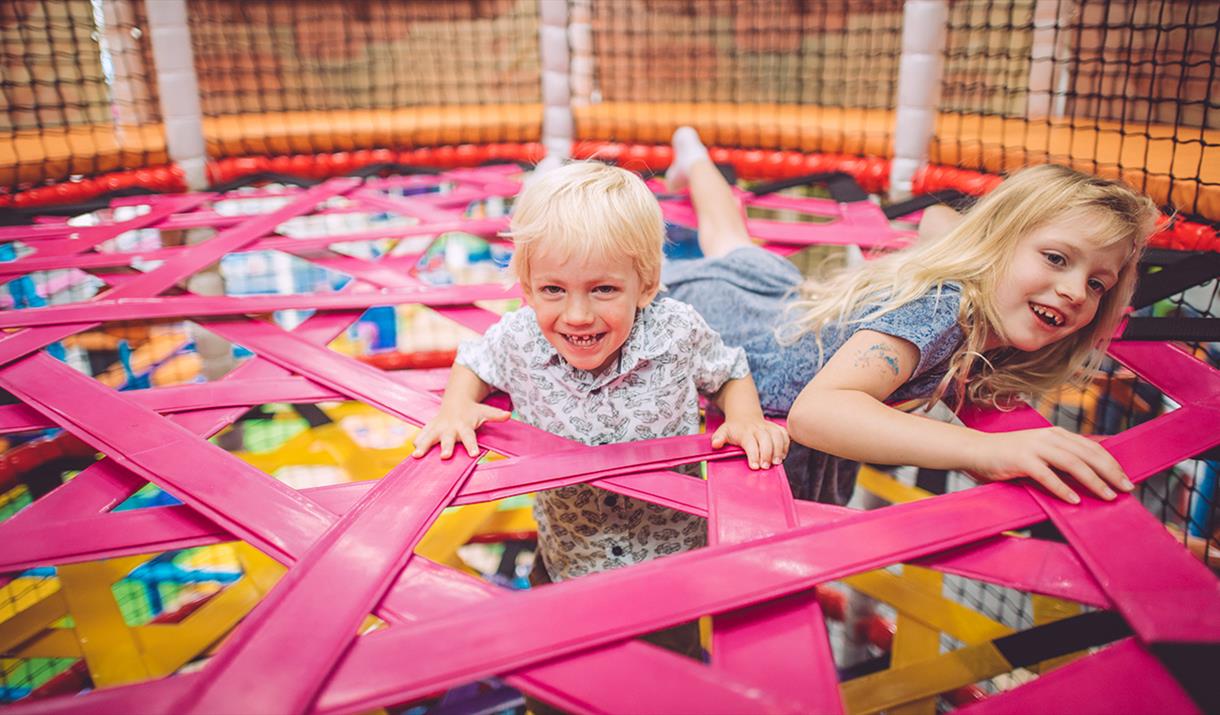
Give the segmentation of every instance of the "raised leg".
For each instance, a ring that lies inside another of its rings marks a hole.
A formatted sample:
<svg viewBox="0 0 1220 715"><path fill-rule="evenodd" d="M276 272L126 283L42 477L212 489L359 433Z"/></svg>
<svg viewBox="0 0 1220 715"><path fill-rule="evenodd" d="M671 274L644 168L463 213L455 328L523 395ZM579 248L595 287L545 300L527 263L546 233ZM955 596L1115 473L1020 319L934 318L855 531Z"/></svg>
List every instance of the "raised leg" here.
<svg viewBox="0 0 1220 715"><path fill-rule="evenodd" d="M704 256L719 257L741 247L753 245L746 228L741 206L730 187L711 160L704 146L693 128L681 127L674 133L673 142L675 158L666 178L670 188L674 190L689 186L691 199L698 219L698 241Z"/></svg>

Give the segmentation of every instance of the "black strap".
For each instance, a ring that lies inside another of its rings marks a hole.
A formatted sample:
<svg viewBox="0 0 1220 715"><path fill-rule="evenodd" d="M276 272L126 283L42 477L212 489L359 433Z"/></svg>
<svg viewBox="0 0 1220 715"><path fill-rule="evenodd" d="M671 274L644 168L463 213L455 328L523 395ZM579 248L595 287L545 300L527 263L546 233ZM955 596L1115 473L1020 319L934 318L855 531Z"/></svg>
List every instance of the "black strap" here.
<svg viewBox="0 0 1220 715"><path fill-rule="evenodd" d="M1093 611L1049 623L994 640L993 644L1004 658L1015 668L1031 666L1043 661L1114 641L1132 634L1130 628L1118 614L1108 611Z"/></svg>
<svg viewBox="0 0 1220 715"><path fill-rule="evenodd" d="M893 203L884 208L884 215L891 220L896 219L937 204L949 205L955 208L971 203L972 198L955 189L946 189L916 196L904 201Z"/></svg>
<svg viewBox="0 0 1220 715"><path fill-rule="evenodd" d="M1169 262L1167 256L1160 255L1156 257L1161 263L1150 263L1163 267L1158 272L1143 274L1131 304L1136 308L1142 308L1179 293L1186 289L1216 278L1220 275L1220 253L1212 252L1195 252L1193 253L1179 253L1179 259Z"/></svg>
<svg viewBox="0 0 1220 715"><path fill-rule="evenodd" d="M763 196L786 189L801 186L818 184L825 185L833 199L841 203L851 203L861 201L867 201L869 197L852 176L842 172L825 172L804 175L761 184L752 188L751 193L757 196Z"/></svg>
<svg viewBox="0 0 1220 715"><path fill-rule="evenodd" d="M1162 318L1142 317L1131 317L1128 322L1119 341L1163 341L1174 340L1190 342L1220 342L1220 318L1184 318L1166 317Z"/></svg>
<svg viewBox="0 0 1220 715"><path fill-rule="evenodd" d="M1220 713L1220 688L1217 688L1217 674L1220 670L1220 644L1212 643L1152 643L1149 649L1173 676L1204 713L1215 714Z"/></svg>

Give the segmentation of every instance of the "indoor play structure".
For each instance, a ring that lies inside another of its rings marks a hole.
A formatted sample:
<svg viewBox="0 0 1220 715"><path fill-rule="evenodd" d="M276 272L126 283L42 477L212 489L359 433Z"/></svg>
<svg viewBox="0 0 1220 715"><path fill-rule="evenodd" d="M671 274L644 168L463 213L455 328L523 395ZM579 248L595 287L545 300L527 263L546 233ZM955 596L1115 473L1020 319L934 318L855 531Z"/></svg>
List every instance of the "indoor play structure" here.
<svg viewBox="0 0 1220 715"><path fill-rule="evenodd" d="M574 713L1218 712L1220 697L1211 676L1220 660L1220 371L1220 122L1216 110L1220 5L1211 2L1027 0L824 2L792 0L370 0L354 3L215 0L13 0L0 5L0 301L0 706L15 713L138 712L523 712L522 692ZM936 202L964 205L1020 166L1051 161L1132 183L1165 211L1128 318L1093 384L1008 412L963 409L960 420L985 431L1055 424L1099 439L1140 487L1131 496L1070 506L1023 482L976 485L966 475L866 464L849 508L793 500L781 467L751 473L737 449L712 450L705 434L589 448L515 421L482 427L480 458L409 460L414 432L435 412L456 345L519 304L520 291L503 276L512 245L502 237L514 197L536 164L578 158L615 162L648 178L670 224L697 229L689 199L657 179L672 159L667 139L681 124L695 125L736 187L753 238L801 266L866 257L909 244L921 211ZM707 517L709 547L544 588L528 589L532 492L581 482ZM664 652L634 637L699 618L706 663ZM697 462L701 478L673 470Z"/></svg>

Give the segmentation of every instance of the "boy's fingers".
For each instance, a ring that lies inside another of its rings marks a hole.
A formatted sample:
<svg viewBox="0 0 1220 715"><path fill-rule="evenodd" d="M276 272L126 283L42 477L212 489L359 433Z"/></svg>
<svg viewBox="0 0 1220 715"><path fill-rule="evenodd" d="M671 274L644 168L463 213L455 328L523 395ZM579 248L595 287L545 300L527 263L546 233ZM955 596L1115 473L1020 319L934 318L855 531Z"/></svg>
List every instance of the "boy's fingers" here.
<svg viewBox="0 0 1220 715"><path fill-rule="evenodd" d="M412 456L418 458L425 455L435 443L435 439L429 430L425 428L416 435L415 442L415 449Z"/></svg>
<svg viewBox="0 0 1220 715"><path fill-rule="evenodd" d="M725 445L727 437L727 425L723 424L713 433L711 440L711 444L713 448L718 449Z"/></svg>
<svg viewBox="0 0 1220 715"><path fill-rule="evenodd" d="M753 434L748 434L741 442L740 446L744 451L747 457L748 462L750 469L758 469L759 463L760 445Z"/></svg>
<svg viewBox="0 0 1220 715"><path fill-rule="evenodd" d="M477 456L477 443L474 431L469 429L464 429L459 431L459 436L468 456L473 457Z"/></svg>
<svg viewBox="0 0 1220 715"><path fill-rule="evenodd" d="M758 464L761 469L769 469L775 459L775 448L768 430L764 428L756 434L755 439L758 445Z"/></svg>
<svg viewBox="0 0 1220 715"><path fill-rule="evenodd" d="M501 422L505 421L511 417L511 413L497 408L481 405L476 412L477 418L477 424L473 426L476 428L487 422Z"/></svg>
<svg viewBox="0 0 1220 715"><path fill-rule="evenodd" d="M454 437L451 433L442 435L440 440L441 450L440 455L442 459L448 459L452 457L455 442Z"/></svg>
<svg viewBox="0 0 1220 715"><path fill-rule="evenodd" d="M774 448L773 453L774 461L779 462L786 457L789 446L788 438L786 431L780 429L770 431Z"/></svg>

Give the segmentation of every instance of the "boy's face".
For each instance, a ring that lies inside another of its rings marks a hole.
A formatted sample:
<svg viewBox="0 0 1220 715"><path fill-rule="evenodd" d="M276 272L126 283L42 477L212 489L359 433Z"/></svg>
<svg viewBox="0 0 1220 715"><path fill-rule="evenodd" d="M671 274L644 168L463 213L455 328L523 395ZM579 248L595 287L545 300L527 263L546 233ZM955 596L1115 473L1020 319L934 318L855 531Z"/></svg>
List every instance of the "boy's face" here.
<svg viewBox="0 0 1220 715"><path fill-rule="evenodd" d="M600 373L616 362L633 326L636 310L649 304L659 289L655 281L649 286L638 275L631 259L621 255L564 259L562 255L542 249L530 257L530 281L523 288L525 300L535 311L542 334L567 362L577 369Z"/></svg>

